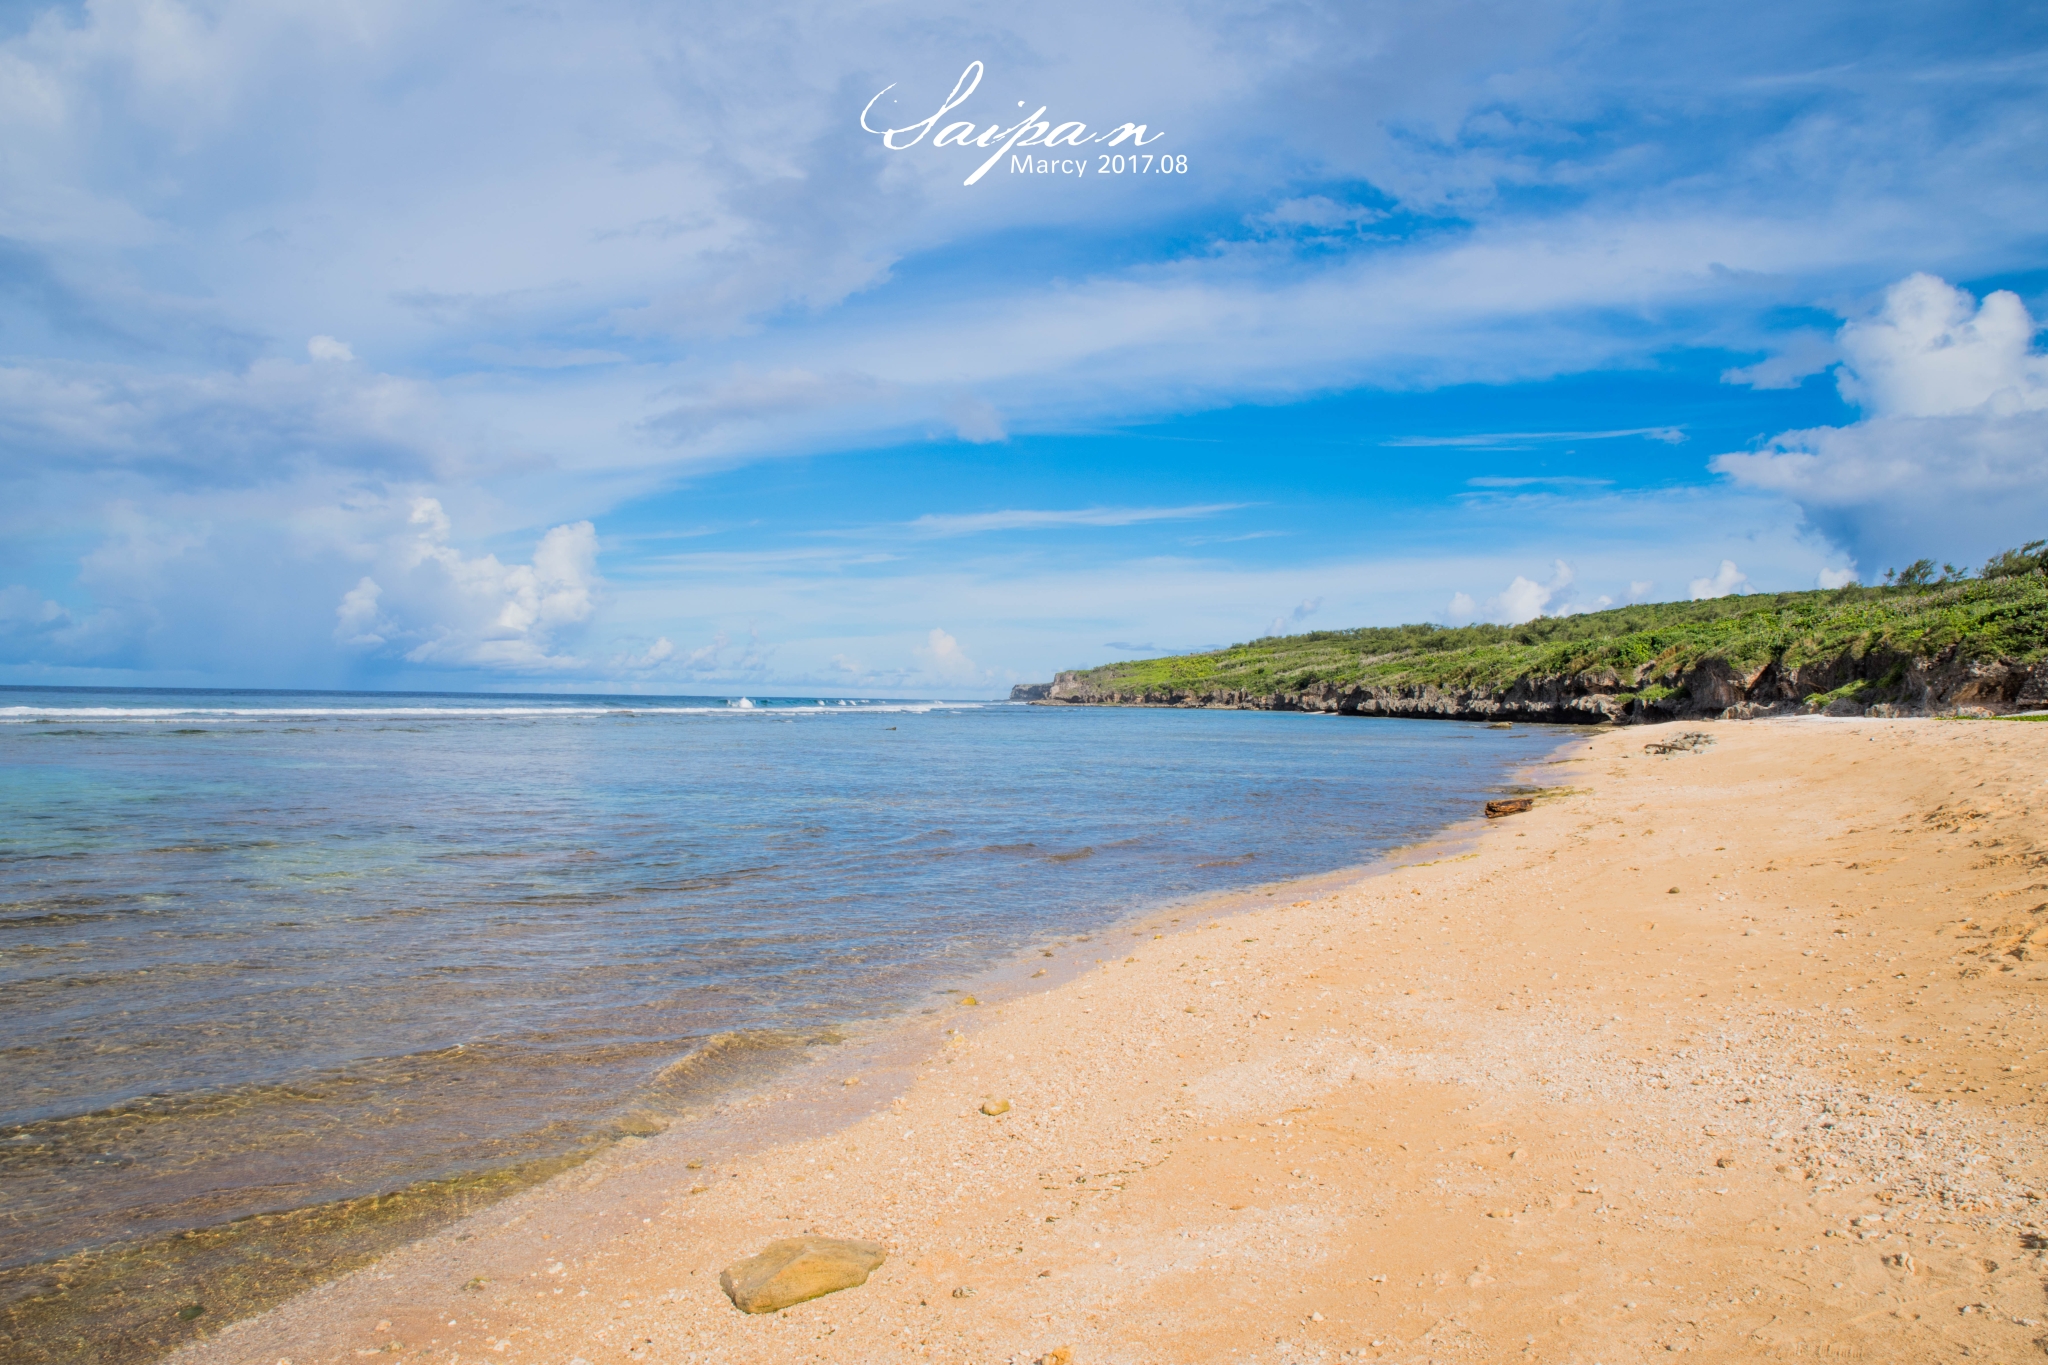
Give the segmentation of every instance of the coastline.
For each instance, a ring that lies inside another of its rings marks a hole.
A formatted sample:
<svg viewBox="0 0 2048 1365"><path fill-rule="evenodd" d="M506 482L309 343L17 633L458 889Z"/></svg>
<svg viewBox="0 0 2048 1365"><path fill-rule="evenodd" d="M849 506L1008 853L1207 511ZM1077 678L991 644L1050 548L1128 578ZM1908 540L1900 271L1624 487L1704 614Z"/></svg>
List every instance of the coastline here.
<svg viewBox="0 0 2048 1365"><path fill-rule="evenodd" d="M2036 1198L2045 1192L2029 1053L2046 1040L2032 1001L2048 978L2027 937L2048 909L2048 857L2032 829L2048 730L1998 722L1768 722L1715 727L1712 748L1653 758L1634 729L1594 736L1544 770L1573 794L1480 830L1470 851L1198 916L1196 926L1134 925L1089 936L1122 947L1048 990L953 1006L895 1035L852 1046L705 1129L641 1140L176 1355L179 1362L348 1360L384 1352L444 1360L1028 1360L1070 1346L1076 1362L1256 1358L1421 1360L1466 1351L1549 1361L1680 1348L1734 1361L1835 1351L1907 1359L1970 1348L2009 1359L2042 1333ZM759 1319L736 1314L716 1288L717 1270L772 1238L808 1230L885 1240L892 1256L867 1286ZM751 1153L745 1135L773 1127L787 1140ZM1012 1102L1001 1118L978 1113L983 1098Z"/></svg>
<svg viewBox="0 0 2048 1365"><path fill-rule="evenodd" d="M96 808L117 809L136 751L164 755L159 796L186 791L181 775L293 773L310 757L369 775L404 753L412 785L379 777L299 802L294 790L264 790L290 841L346 874L301 914L265 914L264 905L295 906L304 862L179 840L209 816L181 799L150 801L176 828L124 824L119 847L177 845L177 922L58 921L15 937L17 1107L5 1174L15 1199L0 1284L0 1360L144 1362L365 1264L625 1138L693 1124L713 1105L808 1064L938 1002L1004 957L1102 930L1105 921L1245 882L1344 869L1476 813L1476 796L1569 735L1381 726L1330 732L1300 717L1068 716L1000 706L884 728L873 719L805 732L791 724L668 723L576 720L528 736L524 721L400 730L280 727L226 743L204 727L87 727L52 738L12 731L46 763L75 750L106 779ZM695 744L779 753L802 766L820 747L871 758L831 768L830 783L890 799L843 802L831 826L728 843L713 828L739 810L773 830L787 786L753 767L718 818L662 822L671 833L649 845L615 794L673 780L667 748ZM606 780L565 799L415 825L407 811L447 809L433 775L498 765L482 751L507 743L530 757L539 748ZM348 828L395 822L428 855L449 839L482 855L463 862L411 859L412 875L364 877L346 854L362 841L324 839L326 813ZM596 933L501 884L507 866L528 889L612 898L632 912ZM195 976L213 943L235 943L234 966L295 964L308 973L286 996L263 994L260 977ZM781 866L782 875L663 889L677 858L709 851L715 868ZM99 1047L80 1055L39 1001L55 995L73 1018L105 1018ZM182 1007L197 1036L160 1037L148 1021ZM100 858L112 894L151 889ZM39 1084L61 1092L36 1113L17 1112ZM209 893L231 882L231 911L215 919ZM293 1067L314 1043L326 1065ZM1008 780L961 784L1012 765ZM774 1138L757 1124L748 1151ZM1069 772L1092 756L1097 777Z"/></svg>

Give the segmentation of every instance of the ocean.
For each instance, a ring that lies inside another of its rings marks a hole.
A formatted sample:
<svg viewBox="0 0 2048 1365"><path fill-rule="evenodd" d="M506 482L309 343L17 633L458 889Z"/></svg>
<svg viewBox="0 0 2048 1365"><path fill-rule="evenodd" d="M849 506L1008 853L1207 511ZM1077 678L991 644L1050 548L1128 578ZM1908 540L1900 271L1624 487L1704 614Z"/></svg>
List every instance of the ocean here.
<svg viewBox="0 0 2048 1365"><path fill-rule="evenodd" d="M8 1360L146 1359L234 1310L248 1311L631 1134L681 1121L794 1056L911 1012L1011 955L1189 898L1363 864L1475 815L1485 795L1570 736L1556 731L1273 713L1070 708L972 702L0 688L0 1349ZM175 1317L206 1302L210 1322Z"/></svg>

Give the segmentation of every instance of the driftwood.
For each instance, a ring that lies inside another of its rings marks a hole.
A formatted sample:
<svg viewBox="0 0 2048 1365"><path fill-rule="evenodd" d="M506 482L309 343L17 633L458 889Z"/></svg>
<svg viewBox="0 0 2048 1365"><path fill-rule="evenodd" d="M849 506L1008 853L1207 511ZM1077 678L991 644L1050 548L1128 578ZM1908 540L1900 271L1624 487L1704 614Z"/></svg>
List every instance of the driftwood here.
<svg viewBox="0 0 2048 1365"><path fill-rule="evenodd" d="M1532 798L1523 797L1491 801L1485 803L1485 814L1488 819L1494 819L1513 814L1525 812L1533 808L1534 802Z"/></svg>

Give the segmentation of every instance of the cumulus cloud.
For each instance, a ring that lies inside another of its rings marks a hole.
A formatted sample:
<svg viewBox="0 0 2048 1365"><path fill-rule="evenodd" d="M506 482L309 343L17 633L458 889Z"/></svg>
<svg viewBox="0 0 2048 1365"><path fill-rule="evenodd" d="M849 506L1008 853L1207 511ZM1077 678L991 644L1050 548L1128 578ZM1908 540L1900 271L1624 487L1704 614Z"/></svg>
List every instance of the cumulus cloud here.
<svg viewBox="0 0 2048 1365"><path fill-rule="evenodd" d="M1749 579L1732 560L1723 559L1713 576L1692 579L1689 585L1689 592L1692 600L1714 599L1748 591Z"/></svg>
<svg viewBox="0 0 2048 1365"><path fill-rule="evenodd" d="M355 358L352 348L345 343L327 335L316 335L308 340L307 351L312 360L319 361L352 362Z"/></svg>
<svg viewBox="0 0 2048 1365"><path fill-rule="evenodd" d="M1876 317L1848 322L1838 337L1845 363L1839 382L1843 396L1877 417L1926 417L1977 414L1998 415L2048 408L2048 358L2031 350L2036 324L2017 295L2004 289L1987 295L1980 304L1967 292L1922 272L1891 286Z"/></svg>
<svg viewBox="0 0 2048 1365"><path fill-rule="evenodd" d="M1589 599L1575 598L1571 592L1576 580L1575 572L1565 561L1556 560L1549 581L1540 583L1518 573L1501 592L1478 604L1469 592L1455 592L1442 619L1451 626L1464 625L1480 620L1503 625L1517 625L1544 615L1565 616L1604 609L1613 604L1612 596L1604 594ZM1646 591L1650 584L1639 585Z"/></svg>
<svg viewBox="0 0 2048 1365"><path fill-rule="evenodd" d="M530 564L504 564L493 554L468 557L448 543L452 522L437 498L414 498L403 527L378 547L376 573L362 576L337 604L334 639L348 648L399 653L406 662L442 668L545 672L584 667L584 660L558 649L559 638L592 617L599 580L596 570L597 540L593 525L586 521L557 526L541 536Z"/></svg>
<svg viewBox="0 0 2048 1365"><path fill-rule="evenodd" d="M1518 624L1543 616L1547 607L1574 583L1574 572L1563 560L1554 561L1552 577L1548 583L1539 584L1521 575L1516 575L1507 588L1487 601L1484 610L1485 619L1500 624Z"/></svg>
<svg viewBox="0 0 2048 1365"><path fill-rule="evenodd" d="M930 630L925 643L915 651L924 673L939 683L970 686L982 683L988 675L964 651L956 638L942 628L935 627Z"/></svg>
<svg viewBox="0 0 2048 1365"><path fill-rule="evenodd" d="M1271 622L1269 634L1276 635L1285 633L1290 626L1298 625L1320 610L1324 599L1319 596L1302 600L1287 614L1275 617Z"/></svg>
<svg viewBox="0 0 2048 1365"><path fill-rule="evenodd" d="M364 576L344 595L337 609L337 624L333 633L337 642L350 647L372 648L385 644L385 637L380 631L381 614L379 608L382 589L374 579Z"/></svg>
<svg viewBox="0 0 2048 1365"><path fill-rule="evenodd" d="M1782 432L1758 450L1717 455L1711 467L1748 487L1775 491L1795 500L1812 524L1860 562L1901 562L1919 557L1974 559L2035 536L2048 521L2048 359L2032 346L2035 323L2016 294L2000 290L1978 300L1932 275L1915 274L1891 286L1875 314L1847 322L1836 338L1844 361L1837 377L1842 394L1869 415L1852 425Z"/></svg>
<svg viewBox="0 0 2048 1365"><path fill-rule="evenodd" d="M1853 568L1823 568L1816 575L1816 586L1821 589L1832 590L1859 581L1857 571Z"/></svg>

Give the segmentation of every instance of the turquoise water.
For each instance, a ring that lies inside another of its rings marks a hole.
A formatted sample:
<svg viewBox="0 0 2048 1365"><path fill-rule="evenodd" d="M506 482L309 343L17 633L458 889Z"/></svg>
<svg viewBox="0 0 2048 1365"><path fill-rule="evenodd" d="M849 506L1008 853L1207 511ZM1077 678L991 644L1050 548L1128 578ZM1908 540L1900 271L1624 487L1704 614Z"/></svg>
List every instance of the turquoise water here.
<svg viewBox="0 0 2048 1365"><path fill-rule="evenodd" d="M1178 898L1353 865L1469 816L1510 767L1557 746L1556 732L1271 713L1072 709L977 703L727 703L727 699L0 690L0 1268L438 1179L567 1150L622 1114L686 1111L710 1045L769 1053L828 1040L835 1028L932 1004L932 993L1012 953Z"/></svg>

